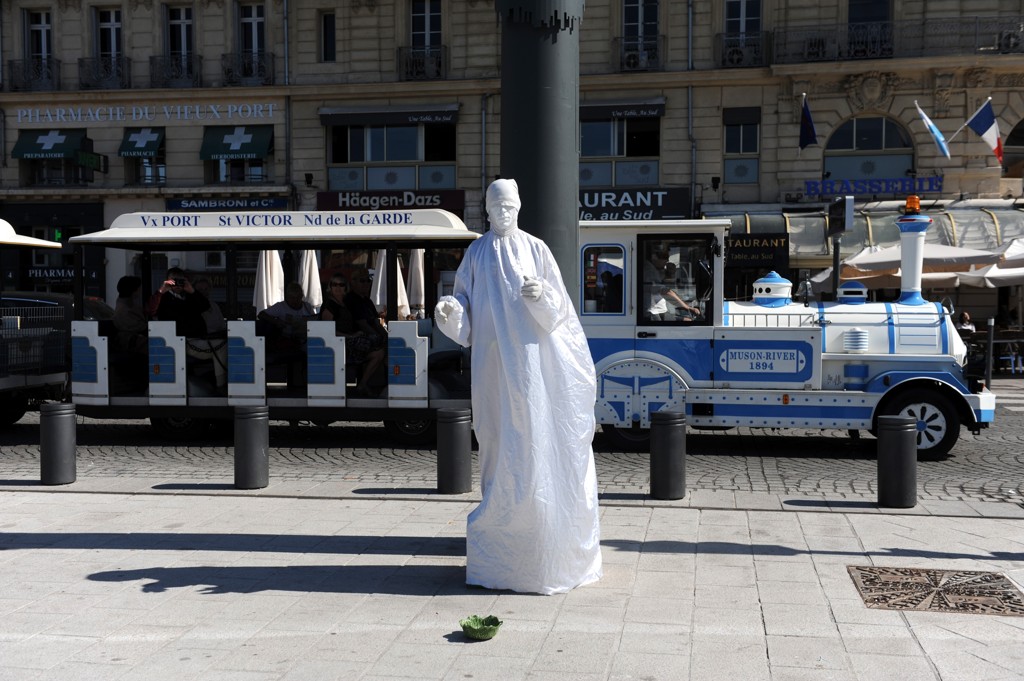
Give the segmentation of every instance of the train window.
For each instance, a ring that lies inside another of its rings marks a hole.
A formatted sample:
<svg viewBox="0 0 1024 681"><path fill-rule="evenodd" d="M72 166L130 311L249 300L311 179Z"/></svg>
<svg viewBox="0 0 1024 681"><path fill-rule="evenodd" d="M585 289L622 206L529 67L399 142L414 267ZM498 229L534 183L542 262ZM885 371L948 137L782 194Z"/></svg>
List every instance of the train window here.
<svg viewBox="0 0 1024 681"><path fill-rule="evenodd" d="M624 251L621 245L598 245L584 247L583 254L583 314L622 314L624 309L624 292L623 281Z"/></svg>
<svg viewBox="0 0 1024 681"><path fill-rule="evenodd" d="M704 239L659 238L642 240L637 251L641 261L638 270L641 274L641 283L638 287L640 318L640 324L708 324L708 298L711 290L708 261L708 242Z"/></svg>

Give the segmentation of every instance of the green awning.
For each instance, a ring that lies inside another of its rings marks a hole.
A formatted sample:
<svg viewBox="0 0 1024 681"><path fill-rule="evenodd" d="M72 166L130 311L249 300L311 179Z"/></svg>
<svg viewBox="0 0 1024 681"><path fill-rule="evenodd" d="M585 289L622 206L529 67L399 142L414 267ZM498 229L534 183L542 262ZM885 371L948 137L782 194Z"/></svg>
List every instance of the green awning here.
<svg viewBox="0 0 1024 681"><path fill-rule="evenodd" d="M75 158L86 137L86 129L52 129L50 130L41 130L21 131L17 141L11 153L12 158L29 159L54 159Z"/></svg>
<svg viewBox="0 0 1024 681"><path fill-rule="evenodd" d="M148 127L144 128L125 128L124 135L118 154L122 157L155 157L163 143L165 132L163 127Z"/></svg>
<svg viewBox="0 0 1024 681"><path fill-rule="evenodd" d="M201 160L222 160L261 159L267 157L272 149L273 137L273 125L250 125L248 126L209 126L205 128L200 154Z"/></svg>

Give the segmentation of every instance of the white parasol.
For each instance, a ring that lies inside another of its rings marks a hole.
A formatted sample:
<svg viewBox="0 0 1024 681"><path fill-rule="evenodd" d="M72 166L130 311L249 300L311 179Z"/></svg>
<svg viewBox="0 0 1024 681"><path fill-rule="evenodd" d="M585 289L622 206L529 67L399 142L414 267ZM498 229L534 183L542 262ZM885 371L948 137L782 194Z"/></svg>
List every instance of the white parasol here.
<svg viewBox="0 0 1024 681"><path fill-rule="evenodd" d="M379 249L376 256L374 277L370 293L370 297L379 310L383 310L387 304L387 275L386 268L387 264L386 249ZM400 320L408 319L409 313L409 301L400 267L397 272L398 314L396 318Z"/></svg>
<svg viewBox="0 0 1024 681"><path fill-rule="evenodd" d="M424 318L425 300L424 271L424 249L412 249L409 266L408 299L411 313L418 319Z"/></svg>
<svg viewBox="0 0 1024 681"><path fill-rule="evenodd" d="M1001 253L930 243L924 243L923 248L923 272L960 272L974 265L994 264L1003 257ZM872 252L864 250L842 261L840 273L843 279L851 278L857 274L849 270L858 270L862 272L875 272L888 270L893 274L901 265L901 246L897 245Z"/></svg>
<svg viewBox="0 0 1024 681"><path fill-rule="evenodd" d="M314 250L307 249L301 252L297 277L298 283L303 287L303 299L317 311L323 303L322 285L319 274L319 268Z"/></svg>
<svg viewBox="0 0 1024 681"><path fill-rule="evenodd" d="M274 250L261 251L257 266L253 298L253 304L257 314L278 302L284 300L284 273L280 258L279 251Z"/></svg>

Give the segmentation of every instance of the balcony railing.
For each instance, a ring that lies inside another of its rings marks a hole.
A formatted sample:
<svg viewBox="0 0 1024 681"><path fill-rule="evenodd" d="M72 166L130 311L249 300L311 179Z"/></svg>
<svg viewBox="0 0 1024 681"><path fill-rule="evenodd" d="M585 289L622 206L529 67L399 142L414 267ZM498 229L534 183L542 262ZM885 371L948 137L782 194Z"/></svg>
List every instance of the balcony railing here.
<svg viewBox="0 0 1024 681"><path fill-rule="evenodd" d="M1024 16L935 19L912 21L862 23L789 29L776 31L773 40L773 62L781 64L866 59L927 57L931 56L977 54L1024 54Z"/></svg>
<svg viewBox="0 0 1024 681"><path fill-rule="evenodd" d="M34 58L23 60L10 60L9 65L9 87L11 91L51 91L60 89L60 80L61 62L56 59L44 59Z"/></svg>
<svg viewBox="0 0 1024 681"><path fill-rule="evenodd" d="M771 34L767 31L742 34L719 34L715 35L714 49L715 61L718 66L726 68L760 67L768 65L771 52Z"/></svg>
<svg viewBox="0 0 1024 681"><path fill-rule="evenodd" d="M79 85L80 89L127 89L131 87L131 60L125 56L116 57L82 58L78 59Z"/></svg>
<svg viewBox="0 0 1024 681"><path fill-rule="evenodd" d="M244 52L246 53L223 54L221 58L221 66L225 86L241 86L274 85L274 54L267 52Z"/></svg>
<svg viewBox="0 0 1024 681"><path fill-rule="evenodd" d="M621 72L644 71L660 71L665 69L665 36L658 36L652 38L622 37L614 39L612 54L617 63L612 66Z"/></svg>
<svg viewBox="0 0 1024 681"><path fill-rule="evenodd" d="M447 46L438 46L436 47L401 47L398 51L399 76L401 80L437 80L444 79L447 74Z"/></svg>
<svg viewBox="0 0 1024 681"><path fill-rule="evenodd" d="M174 54L165 56L150 56L150 74L151 88L186 88L202 86L202 57L194 54Z"/></svg>

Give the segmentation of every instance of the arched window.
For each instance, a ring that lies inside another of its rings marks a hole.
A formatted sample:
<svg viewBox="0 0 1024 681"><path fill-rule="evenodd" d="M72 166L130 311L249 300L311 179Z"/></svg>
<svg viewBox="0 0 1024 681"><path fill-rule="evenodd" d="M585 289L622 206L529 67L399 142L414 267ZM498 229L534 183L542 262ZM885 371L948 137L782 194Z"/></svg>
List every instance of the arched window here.
<svg viewBox="0 0 1024 681"><path fill-rule="evenodd" d="M1006 138L1003 152L1004 156L1004 177L1013 178L1020 178L1024 177L1024 120L1016 125Z"/></svg>
<svg viewBox="0 0 1024 681"><path fill-rule="evenodd" d="M891 178L901 178L914 175L915 171L913 142L909 134L901 124L889 118L878 116L865 116L851 119L837 128L826 144L824 156L824 175L834 181Z"/></svg>

